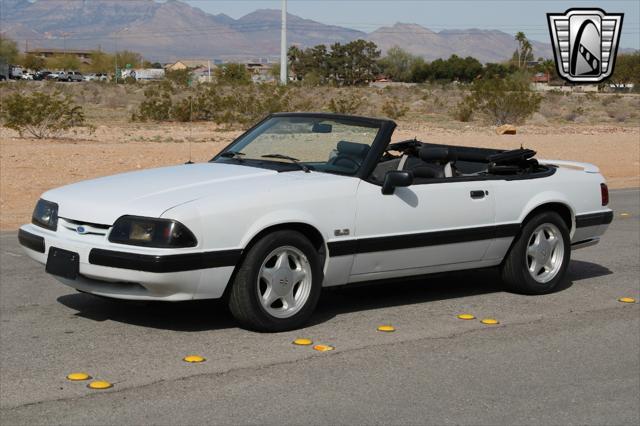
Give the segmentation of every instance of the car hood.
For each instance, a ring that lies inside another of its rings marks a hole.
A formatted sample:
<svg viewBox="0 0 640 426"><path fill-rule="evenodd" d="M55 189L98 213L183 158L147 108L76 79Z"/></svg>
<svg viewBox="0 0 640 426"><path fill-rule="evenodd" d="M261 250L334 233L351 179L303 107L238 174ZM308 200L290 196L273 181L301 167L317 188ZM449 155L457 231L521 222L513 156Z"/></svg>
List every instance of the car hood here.
<svg viewBox="0 0 640 426"><path fill-rule="evenodd" d="M59 216L68 219L99 224L113 224L117 218L125 214L152 217L159 217L167 210L178 205L212 195L222 184L226 188L239 182L254 179L258 188L262 185L265 177L279 175L276 171L237 165L204 163L174 166L126 173L80 182L48 191L41 198L59 204Z"/></svg>

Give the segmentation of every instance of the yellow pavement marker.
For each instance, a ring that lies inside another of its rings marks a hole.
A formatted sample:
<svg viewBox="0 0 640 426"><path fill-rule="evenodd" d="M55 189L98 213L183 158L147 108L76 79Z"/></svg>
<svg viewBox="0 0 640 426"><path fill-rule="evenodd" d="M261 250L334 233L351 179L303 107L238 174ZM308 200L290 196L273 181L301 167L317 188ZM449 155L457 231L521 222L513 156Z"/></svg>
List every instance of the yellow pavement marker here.
<svg viewBox="0 0 640 426"><path fill-rule="evenodd" d="M331 351L335 349L335 347L329 345L320 344L318 345L313 346L313 347L314 350L322 352Z"/></svg>
<svg viewBox="0 0 640 426"><path fill-rule="evenodd" d="M383 332L393 332L396 330L395 327L394 327L390 325L382 325L378 327L377 330Z"/></svg>
<svg viewBox="0 0 640 426"><path fill-rule="evenodd" d="M75 373L71 373L66 376L67 379L71 381L82 381L87 380L92 378L91 376L85 373L77 372Z"/></svg>
<svg viewBox="0 0 640 426"><path fill-rule="evenodd" d="M207 360L203 357L198 355L189 355L185 357L184 356L183 361L190 363L200 363L205 361Z"/></svg>
<svg viewBox="0 0 640 426"><path fill-rule="evenodd" d="M291 342L295 345L300 345L305 346L312 345L313 343L313 341L309 339L305 338L299 338Z"/></svg>
<svg viewBox="0 0 640 426"><path fill-rule="evenodd" d="M106 381L93 381L86 386L90 388L100 390L107 389L112 387L114 386L110 383Z"/></svg>
<svg viewBox="0 0 640 426"><path fill-rule="evenodd" d="M621 213L620 216L623 217L627 217L631 215L628 213Z"/></svg>
<svg viewBox="0 0 640 426"><path fill-rule="evenodd" d="M499 321L495 319L491 318L486 318L481 320L481 323L488 325L494 325L499 324Z"/></svg>
<svg viewBox="0 0 640 426"><path fill-rule="evenodd" d="M472 320L476 318L474 315L470 314L461 314L457 315L457 318L464 320Z"/></svg>
<svg viewBox="0 0 640 426"><path fill-rule="evenodd" d="M636 303L636 300L634 298L628 297L622 297L618 299L619 302L626 303Z"/></svg>

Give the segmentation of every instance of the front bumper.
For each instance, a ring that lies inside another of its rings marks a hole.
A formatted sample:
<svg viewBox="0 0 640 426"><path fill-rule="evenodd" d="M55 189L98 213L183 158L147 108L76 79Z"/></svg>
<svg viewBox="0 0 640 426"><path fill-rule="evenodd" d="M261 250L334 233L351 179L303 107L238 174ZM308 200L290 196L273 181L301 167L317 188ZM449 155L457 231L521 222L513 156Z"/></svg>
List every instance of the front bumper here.
<svg viewBox="0 0 640 426"><path fill-rule="evenodd" d="M29 224L20 228L18 238L28 256L42 264L46 264L50 246L78 253L80 261L78 278L73 280L57 276L53 276L63 283L80 291L107 297L131 300L153 300L176 301L218 298L222 296L241 254L241 250L230 250L210 252L196 252L183 253L184 250L172 250L131 247L110 243L104 238L86 238L82 236L64 235Z"/></svg>

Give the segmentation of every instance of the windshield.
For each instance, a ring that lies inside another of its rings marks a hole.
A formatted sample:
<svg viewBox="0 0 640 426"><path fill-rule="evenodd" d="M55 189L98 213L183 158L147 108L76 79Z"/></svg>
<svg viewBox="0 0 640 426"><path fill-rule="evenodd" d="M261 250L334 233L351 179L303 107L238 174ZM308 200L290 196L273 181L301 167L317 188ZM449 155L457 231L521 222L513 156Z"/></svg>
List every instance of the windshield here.
<svg viewBox="0 0 640 426"><path fill-rule="evenodd" d="M291 116L276 116L268 119L249 132L238 139L215 158L215 162L231 162L257 166L269 163L285 164L287 170L309 169L315 171L348 174L352 175L358 172L380 130L380 125L335 118L330 118Z"/></svg>

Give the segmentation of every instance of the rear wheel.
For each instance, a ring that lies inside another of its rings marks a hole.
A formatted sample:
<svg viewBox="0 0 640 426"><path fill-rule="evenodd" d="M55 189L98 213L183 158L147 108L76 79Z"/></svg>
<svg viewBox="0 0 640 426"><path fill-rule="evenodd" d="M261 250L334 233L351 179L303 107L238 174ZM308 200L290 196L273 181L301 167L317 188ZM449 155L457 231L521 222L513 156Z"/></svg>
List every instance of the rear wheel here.
<svg viewBox="0 0 640 426"><path fill-rule="evenodd" d="M290 330L301 327L311 316L317 304L321 289L322 275L322 265L321 258L316 249L305 236L296 231L282 230L267 235L257 242L248 252L234 279L229 297L229 308L236 319L245 327L259 331L274 332Z"/></svg>
<svg viewBox="0 0 640 426"><path fill-rule="evenodd" d="M560 283L564 281L570 257L570 244L569 231L565 222L557 213L549 211L540 213L532 218L525 224L519 237L512 247L502 266L502 279L509 288L516 292L526 294L543 294L553 291Z"/></svg>

